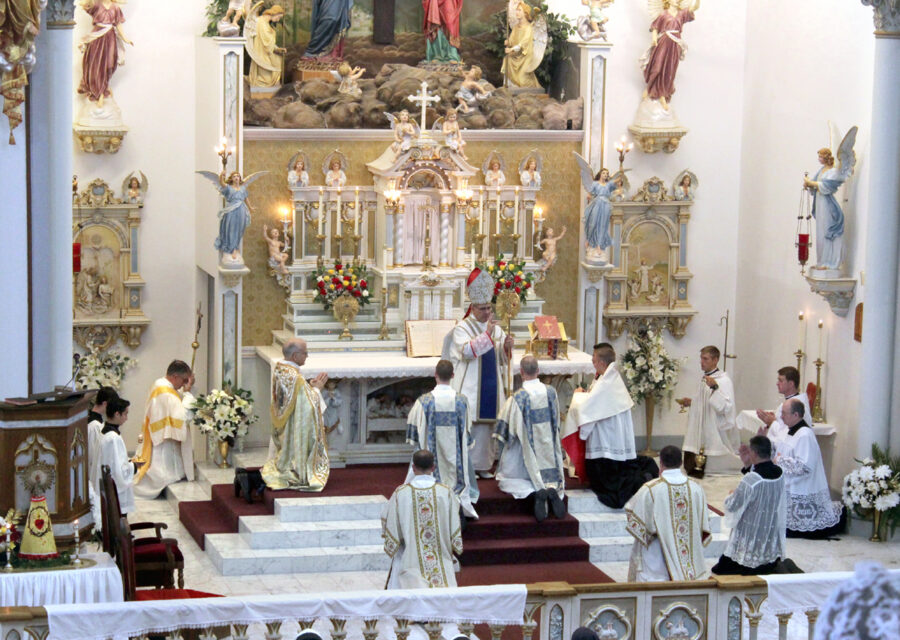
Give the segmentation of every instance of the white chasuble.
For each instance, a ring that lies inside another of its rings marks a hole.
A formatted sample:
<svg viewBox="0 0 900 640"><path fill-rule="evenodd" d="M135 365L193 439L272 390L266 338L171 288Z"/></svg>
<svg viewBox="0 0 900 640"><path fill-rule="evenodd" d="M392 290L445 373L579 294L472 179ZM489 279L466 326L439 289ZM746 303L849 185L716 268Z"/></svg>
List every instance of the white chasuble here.
<svg viewBox="0 0 900 640"><path fill-rule="evenodd" d="M190 426L190 411L195 399L188 391L181 396L166 378L156 380L148 398L144 415L142 448L139 457L144 463L139 469L135 479L135 496L150 499L156 498L167 486L186 478L189 482L194 480L193 455Z"/></svg>
<svg viewBox="0 0 900 640"><path fill-rule="evenodd" d="M563 431L563 438L579 433L578 437L585 442L585 459L605 458L618 461L624 461L636 458L634 431L631 410L634 404L615 363L610 363L603 375L593 381L588 392L577 392L573 395Z"/></svg>
<svg viewBox="0 0 900 640"><path fill-rule="evenodd" d="M435 469L433 475L436 481L450 487L457 496L464 511L470 517L478 517L472 505L478 500L477 484L470 481L469 447L473 444L468 406L465 396L458 394L448 385L438 384L433 391L422 395L415 403L407 419L407 442L417 449L426 449L435 455Z"/></svg>
<svg viewBox="0 0 900 640"><path fill-rule="evenodd" d="M665 470L661 477L644 484L625 506L628 532L635 538L629 569L629 581L671 580L678 581L705 579L708 575L702 549L711 540L707 506L704 492L699 484L689 479L679 470ZM655 539L661 548L668 576L654 575L646 570L644 556Z"/></svg>
<svg viewBox="0 0 900 640"><path fill-rule="evenodd" d="M692 399L688 419L688 425L682 450L697 453L702 446L707 456L735 455L740 447L740 437L737 425L733 383L725 372L717 370L709 374L716 382L719 388L712 390L701 377L698 390Z"/></svg>
<svg viewBox="0 0 900 640"><path fill-rule="evenodd" d="M461 555L463 548L460 526L459 505L455 495L447 486L436 482L431 475L418 475L410 482L397 488L386 506L382 519L384 550L392 560L387 588L394 589L456 587L455 571L459 569L455 555Z"/></svg>
<svg viewBox="0 0 900 640"><path fill-rule="evenodd" d="M560 437L559 410L556 391L536 379L524 381L520 390L507 400L499 417L494 436L503 446L497 473L497 478L500 489L518 499L524 498L536 491L553 488L562 498L564 491L563 458Z"/></svg>
<svg viewBox="0 0 900 640"><path fill-rule="evenodd" d="M471 315L459 322L444 340L442 358L450 360L454 367L454 376L451 383L454 389L466 397L473 425L474 446L469 456L475 469L481 471L489 470L494 462L493 442L491 437L493 425L505 400L506 357L503 348L506 334L499 326L495 327L491 335L487 335L487 323L480 323Z"/></svg>
<svg viewBox="0 0 900 640"><path fill-rule="evenodd" d="M269 458L261 470L261 474L268 488L274 490L288 489L318 492L325 488L330 472L323 418L324 402L318 390L307 383L296 364L290 361L280 360L273 371L271 398L272 440Z"/></svg>

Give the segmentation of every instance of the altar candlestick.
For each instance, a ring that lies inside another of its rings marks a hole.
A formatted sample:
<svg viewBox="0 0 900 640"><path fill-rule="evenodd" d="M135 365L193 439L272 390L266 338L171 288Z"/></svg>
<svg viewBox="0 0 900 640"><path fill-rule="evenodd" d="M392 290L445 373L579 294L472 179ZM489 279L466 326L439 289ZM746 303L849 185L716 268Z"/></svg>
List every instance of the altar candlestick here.
<svg viewBox="0 0 900 640"><path fill-rule="evenodd" d="M475 265L475 247L474 242L471 246L471 252L470 257L471 267L474 271Z"/></svg>
<svg viewBox="0 0 900 640"><path fill-rule="evenodd" d="M479 234L484 234L484 187L481 187L480 191L479 204Z"/></svg>
<svg viewBox="0 0 900 640"><path fill-rule="evenodd" d="M359 189L358 185L355 189L354 208L355 215L354 220L354 236L359 235L359 226L360 214L361 214L359 206Z"/></svg>
<svg viewBox="0 0 900 640"><path fill-rule="evenodd" d="M803 351L805 346L806 340L806 321L804 312L800 311L798 314L799 323L798 336L798 351Z"/></svg>
<svg viewBox="0 0 900 640"><path fill-rule="evenodd" d="M318 235L324 235L324 219L325 213L323 205L324 188L320 187L319 191L318 208Z"/></svg>
<svg viewBox="0 0 900 640"><path fill-rule="evenodd" d="M501 194L500 189L498 186L496 197L496 233L499 234L501 233Z"/></svg>
<svg viewBox="0 0 900 640"><path fill-rule="evenodd" d="M818 354L817 356L819 360L824 360L823 355L823 335L824 331L823 330L824 322L821 318L818 322L819 335L818 346Z"/></svg>
<svg viewBox="0 0 900 640"><path fill-rule="evenodd" d="M514 234L518 233L519 213L519 189L520 189L517 185L515 188L514 209L513 232Z"/></svg>
<svg viewBox="0 0 900 640"><path fill-rule="evenodd" d="M74 535L75 557L71 562L75 565L81 565L81 560L79 556L79 525L77 517L73 523L74 531Z"/></svg>

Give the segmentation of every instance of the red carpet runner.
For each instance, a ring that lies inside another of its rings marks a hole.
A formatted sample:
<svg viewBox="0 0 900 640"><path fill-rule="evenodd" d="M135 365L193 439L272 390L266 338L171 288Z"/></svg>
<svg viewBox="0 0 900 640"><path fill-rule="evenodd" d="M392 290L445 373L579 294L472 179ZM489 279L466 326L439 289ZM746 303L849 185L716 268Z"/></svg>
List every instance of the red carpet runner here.
<svg viewBox="0 0 900 640"><path fill-rule="evenodd" d="M457 576L460 586L505 583L528 583L554 581L567 581L573 584L613 582L608 576L589 562L589 545L578 536L578 522L570 514L560 521L550 517L542 523L536 523L528 501L516 501L500 491L495 480L479 480L480 498L476 506L480 519L469 522L464 532L464 552L461 560L462 570ZM274 499L279 498L293 498L374 495L389 497L405 477L408 465L400 464L358 465L332 470L326 489L320 493L266 490L263 501L249 504L242 498L234 498L233 485L213 485L210 501L182 502L178 505L180 520L203 549L206 533L238 533L238 517L248 515L270 515L274 513ZM569 489L578 487L569 480Z"/></svg>

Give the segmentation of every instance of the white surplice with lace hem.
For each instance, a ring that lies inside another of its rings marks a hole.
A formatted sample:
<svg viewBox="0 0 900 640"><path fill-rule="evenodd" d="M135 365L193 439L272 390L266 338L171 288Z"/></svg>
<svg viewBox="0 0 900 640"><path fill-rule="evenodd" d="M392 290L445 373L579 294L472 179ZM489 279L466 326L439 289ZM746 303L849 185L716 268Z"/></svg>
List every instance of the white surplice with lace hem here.
<svg viewBox="0 0 900 640"><path fill-rule="evenodd" d="M754 471L750 471L743 478L735 490L725 501L725 523L732 531L724 554L739 564L751 568L763 565L785 557L786 502L784 474L774 479L765 479Z"/></svg>
<svg viewBox="0 0 900 640"><path fill-rule="evenodd" d="M787 529L806 532L814 531L831 527L837 524L840 518L841 506L839 502L832 502L820 450L813 430L804 425L788 436L778 446L774 462L784 470L787 499Z"/></svg>

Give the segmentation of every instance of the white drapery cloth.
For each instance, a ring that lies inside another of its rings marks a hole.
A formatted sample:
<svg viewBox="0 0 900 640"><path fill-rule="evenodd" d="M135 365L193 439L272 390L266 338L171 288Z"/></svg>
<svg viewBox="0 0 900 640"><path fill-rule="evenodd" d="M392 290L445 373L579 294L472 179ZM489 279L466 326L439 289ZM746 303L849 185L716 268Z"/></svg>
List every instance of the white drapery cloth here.
<svg viewBox="0 0 900 640"><path fill-rule="evenodd" d="M768 590L767 607L773 614L794 613L806 612L817 609L821 610L832 591L841 584L853 578L854 572L822 572L798 574L776 574L759 576L767 581ZM896 578L900 577L900 570L893 570L888 572L891 577Z"/></svg>
<svg viewBox="0 0 900 640"><path fill-rule="evenodd" d="M0 602L4 606L23 606L72 605L72 609L76 610L88 603L121 603L123 599L123 586L120 571L108 554L84 554L82 558L93 560L97 565L81 569L65 569L16 573L0 573ZM71 639L81 635L69 635Z"/></svg>
<svg viewBox="0 0 900 640"><path fill-rule="evenodd" d="M786 531L786 498L783 474L775 479L764 479L758 473L751 471L745 475L734 491L725 501L725 523L732 531L724 554L744 567L757 567L785 557Z"/></svg>
<svg viewBox="0 0 900 640"><path fill-rule="evenodd" d="M405 264L422 264L424 259L425 247L426 226L430 224L431 252L432 262L437 262L436 258L439 254L440 242L440 222L438 214L438 206L433 203L431 197L427 195L409 195L404 200L405 209L403 247L402 256Z"/></svg>
<svg viewBox="0 0 900 640"><path fill-rule="evenodd" d="M66 605L48 606L49 638L53 640L67 640L73 638L84 640L124 639L183 628L203 628L238 622L245 624L325 618L351 619L364 618L373 619L387 616L415 621L433 621L453 623L467 622L506 625L520 625L523 618L527 591L525 585L498 585L447 589L430 589L342 592L330 594L308 594L251 596L119 603L114 605Z"/></svg>

